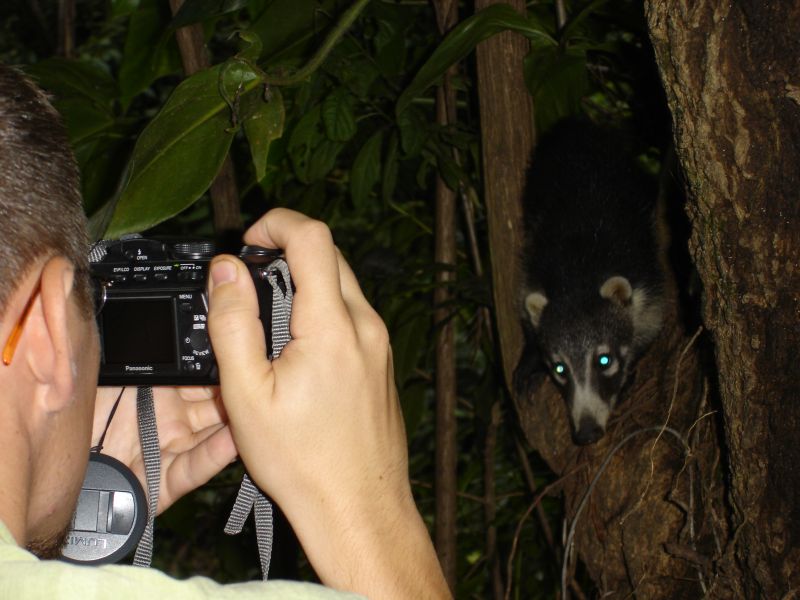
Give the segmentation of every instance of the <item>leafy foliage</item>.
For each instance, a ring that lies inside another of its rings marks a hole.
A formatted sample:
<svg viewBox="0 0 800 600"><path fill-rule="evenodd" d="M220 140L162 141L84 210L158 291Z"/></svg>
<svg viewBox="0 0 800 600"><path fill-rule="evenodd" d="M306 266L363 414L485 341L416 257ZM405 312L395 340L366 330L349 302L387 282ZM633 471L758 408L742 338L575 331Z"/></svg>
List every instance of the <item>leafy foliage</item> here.
<svg viewBox="0 0 800 600"><path fill-rule="evenodd" d="M421 510L430 525L433 513L433 352L432 291L438 266L432 262L435 175L462 194L474 211L480 256L487 254L481 190L478 127L469 58L478 42L509 29L530 39L531 52L523 67L540 133L564 116L585 110L598 119L615 120L648 113L648 101L640 102L637 66L649 60L638 4L630 0L567 1L569 20L559 29L553 0L533 2L527 16L497 4L465 19L442 40L437 34L432 8L416 2L360 1L345 11L332 0L187 0L174 19L161 0L79 0L78 54L71 59L53 57L55 42L47 36L58 18L51 5L40 15L0 8L6 43L0 46L0 58L19 63L49 91L65 120L82 172L84 201L97 237L153 228L155 232L212 235L207 190L227 154L234 158L244 219L251 222L271 206L288 206L327 221L392 335L396 375L410 440L411 473ZM462 232L450 316L457 323L459 356L459 597L486 598L491 590L491 565L487 562L483 510L483 445L492 404L508 406L497 353L486 327L485 309L492 308L488 277L476 275L466 232ZM224 514L231 503L240 471L234 467L160 518L156 565L179 576L203 572L223 581L257 576L255 545L220 536ZM532 499L516 454L514 416L508 408L495 456L498 546L504 573L508 561L515 598L552 598L558 583L557 549L548 546L539 526L524 522L515 554L510 555L517 528ZM183 80L174 30L192 22L203 26L214 67ZM447 67L461 60L465 67L459 79L459 124L436 125L433 90ZM547 517L556 529L559 504L547 502ZM550 478L533 456L537 486ZM298 564L290 560L284 574L292 575Z"/></svg>

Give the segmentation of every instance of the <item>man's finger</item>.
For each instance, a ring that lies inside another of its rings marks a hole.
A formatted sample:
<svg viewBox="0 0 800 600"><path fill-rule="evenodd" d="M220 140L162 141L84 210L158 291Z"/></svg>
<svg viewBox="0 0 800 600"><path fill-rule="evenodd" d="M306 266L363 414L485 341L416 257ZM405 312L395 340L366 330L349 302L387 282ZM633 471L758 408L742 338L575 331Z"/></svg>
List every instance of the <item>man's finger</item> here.
<svg viewBox="0 0 800 600"><path fill-rule="evenodd" d="M184 407L185 413L192 431L196 432L215 425L223 424L227 422L227 416L221 402L214 399L194 401L184 401Z"/></svg>
<svg viewBox="0 0 800 600"><path fill-rule="evenodd" d="M293 302L293 313L299 318L293 319L292 336L299 337L322 330L333 320L346 317L346 310L341 295L338 261L330 230L324 223L309 218L299 213L285 209L276 209L269 212L246 232L244 238L246 243L283 249L297 291Z"/></svg>
<svg viewBox="0 0 800 600"><path fill-rule="evenodd" d="M217 474L237 457L237 452L228 426L214 426L195 434L196 444L192 449L177 455L167 467L164 474L165 480L166 501L172 504L180 497L204 484Z"/></svg>

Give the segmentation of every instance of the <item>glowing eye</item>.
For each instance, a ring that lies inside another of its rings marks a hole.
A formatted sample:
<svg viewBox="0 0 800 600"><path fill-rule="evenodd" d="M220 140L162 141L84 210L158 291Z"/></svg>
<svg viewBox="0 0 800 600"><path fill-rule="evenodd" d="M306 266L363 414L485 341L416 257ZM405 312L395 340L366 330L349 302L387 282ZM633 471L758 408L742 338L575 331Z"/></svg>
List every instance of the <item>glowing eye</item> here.
<svg viewBox="0 0 800 600"><path fill-rule="evenodd" d="M556 375L562 376L565 374L566 370L566 366L562 363L558 362L560 363L555 363L553 367L553 370Z"/></svg>
<svg viewBox="0 0 800 600"><path fill-rule="evenodd" d="M598 365L602 368L606 368L610 366L612 362L612 357L608 354L605 353L598 356Z"/></svg>

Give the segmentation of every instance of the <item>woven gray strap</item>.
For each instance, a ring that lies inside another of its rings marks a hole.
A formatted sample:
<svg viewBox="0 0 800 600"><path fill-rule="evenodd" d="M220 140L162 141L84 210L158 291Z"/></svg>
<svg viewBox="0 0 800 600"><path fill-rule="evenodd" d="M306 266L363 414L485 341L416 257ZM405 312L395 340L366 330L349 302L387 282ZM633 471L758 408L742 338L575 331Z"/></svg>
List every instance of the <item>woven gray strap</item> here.
<svg viewBox="0 0 800 600"><path fill-rule="evenodd" d="M133 565L149 567L152 561L154 526L154 521L157 509L160 486L161 458L152 391L152 387L139 387L137 391L137 411L140 441L143 454L148 497L148 511L146 527L134 554Z"/></svg>
<svg viewBox="0 0 800 600"><path fill-rule="evenodd" d="M232 535L240 533L249 514L254 512L258 547L263 579L267 579L271 560L273 537L273 511L271 502L255 485L246 473L224 530L226 534ZM272 289L272 310L271 319L272 359L278 358L282 350L291 338L289 327L293 295L291 280L287 264L283 259L277 259L261 272L262 278L266 278ZM279 282L279 278L282 278L283 290Z"/></svg>

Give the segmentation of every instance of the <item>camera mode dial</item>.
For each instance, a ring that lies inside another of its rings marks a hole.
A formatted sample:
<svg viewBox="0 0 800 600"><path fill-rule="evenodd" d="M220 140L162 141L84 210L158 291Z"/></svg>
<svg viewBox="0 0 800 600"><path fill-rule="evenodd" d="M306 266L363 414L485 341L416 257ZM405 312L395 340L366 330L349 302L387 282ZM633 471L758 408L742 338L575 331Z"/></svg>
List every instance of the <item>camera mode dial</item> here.
<svg viewBox="0 0 800 600"><path fill-rule="evenodd" d="M188 241L186 242L177 242L173 247L173 252L176 258L196 259L209 258L213 257L215 250L214 242L206 241Z"/></svg>

